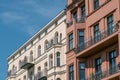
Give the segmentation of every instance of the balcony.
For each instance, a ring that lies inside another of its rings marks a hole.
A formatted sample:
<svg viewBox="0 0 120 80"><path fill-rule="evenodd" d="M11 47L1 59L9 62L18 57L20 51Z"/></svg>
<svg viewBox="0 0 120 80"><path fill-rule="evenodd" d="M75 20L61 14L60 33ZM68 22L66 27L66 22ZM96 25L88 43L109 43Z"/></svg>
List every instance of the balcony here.
<svg viewBox="0 0 120 80"><path fill-rule="evenodd" d="M103 79L107 80L109 79L107 78L112 79L109 77L120 72L120 66L118 65L116 65L102 72L99 72L91 74L86 80L99 80ZM113 76L115 77L119 76L117 75L115 76ZM106 78L108 79L105 79ZM113 78L113 77L112 77L112 78Z"/></svg>
<svg viewBox="0 0 120 80"><path fill-rule="evenodd" d="M9 71L7 75L7 77L15 78L16 75L14 71Z"/></svg>
<svg viewBox="0 0 120 80"><path fill-rule="evenodd" d="M85 17L80 17L82 18L77 18L76 21L78 23L84 23L85 21Z"/></svg>
<svg viewBox="0 0 120 80"><path fill-rule="evenodd" d="M21 68L24 69L28 69L34 66L34 64L30 62L26 61L23 61L21 64Z"/></svg>
<svg viewBox="0 0 120 80"><path fill-rule="evenodd" d="M47 80L47 69L46 68L38 72L37 76L37 80Z"/></svg>
<svg viewBox="0 0 120 80"><path fill-rule="evenodd" d="M65 23L67 23L67 27L69 27L73 25L74 23L78 24L79 27L79 23L82 24L80 23L85 23L85 17L80 17L82 18L73 18L70 20Z"/></svg>
<svg viewBox="0 0 120 80"><path fill-rule="evenodd" d="M73 26L73 20L71 20L73 19L69 20L65 23L67 23L67 27L71 26L72 24Z"/></svg>
<svg viewBox="0 0 120 80"><path fill-rule="evenodd" d="M48 50L52 48L58 47L62 45L62 43L57 41L58 40L54 39L53 40L52 44L49 40L46 50Z"/></svg>
<svg viewBox="0 0 120 80"><path fill-rule="evenodd" d="M118 25L114 25L116 26L112 26L114 27L108 30L109 29L107 29L99 32L99 35L91 37L91 38L84 42L77 46L79 47L77 48L76 52L81 54L78 54L78 56L85 57L89 56L95 53L96 52L97 52L102 49L104 49L104 48L116 43L118 40L118 33L115 34L115 32L117 32L119 28L119 26Z"/></svg>

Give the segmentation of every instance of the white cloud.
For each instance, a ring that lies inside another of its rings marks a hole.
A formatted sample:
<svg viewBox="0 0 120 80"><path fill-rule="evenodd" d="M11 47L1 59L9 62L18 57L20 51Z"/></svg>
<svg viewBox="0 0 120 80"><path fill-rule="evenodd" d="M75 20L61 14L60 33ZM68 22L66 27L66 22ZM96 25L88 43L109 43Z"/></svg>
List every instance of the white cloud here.
<svg viewBox="0 0 120 80"><path fill-rule="evenodd" d="M49 4L49 3L52 0L48 0L44 2L48 2L47 4L44 4L42 3L38 0L23 0L21 1L17 0L19 1L15 4L12 5L14 6L10 6L10 10L11 9L13 10L5 11L0 13L0 17L2 21L5 24L3 25L8 25L9 27L18 29L18 30L26 33L30 36L32 36L40 27L37 25L41 23L37 23L34 21L39 20L41 20L37 18L39 17L40 19L41 17L47 19L49 18L49 20L57 14L57 13L60 9L57 5L53 5L56 3ZM57 1L59 2L61 0Z"/></svg>
<svg viewBox="0 0 120 80"><path fill-rule="evenodd" d="M6 23L12 23L21 21L21 22L25 20L26 18L25 17L18 14L19 13L11 12L3 12L5 13L1 13L0 16L3 22Z"/></svg>

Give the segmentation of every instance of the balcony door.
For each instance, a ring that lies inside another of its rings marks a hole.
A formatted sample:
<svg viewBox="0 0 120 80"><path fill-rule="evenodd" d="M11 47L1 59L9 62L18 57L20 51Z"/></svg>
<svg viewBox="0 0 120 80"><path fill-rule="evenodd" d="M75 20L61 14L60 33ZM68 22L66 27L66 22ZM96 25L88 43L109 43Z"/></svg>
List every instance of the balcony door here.
<svg viewBox="0 0 120 80"><path fill-rule="evenodd" d="M78 43L79 52L80 51L84 49L84 30L79 30L78 35L78 40L79 38Z"/></svg>
<svg viewBox="0 0 120 80"><path fill-rule="evenodd" d="M34 68L30 68L28 71L28 80L34 80Z"/></svg>
<svg viewBox="0 0 120 80"><path fill-rule="evenodd" d="M109 55L109 63L110 67L109 72L110 74L114 74L117 70L116 60L117 54L116 50L114 50L110 52Z"/></svg>

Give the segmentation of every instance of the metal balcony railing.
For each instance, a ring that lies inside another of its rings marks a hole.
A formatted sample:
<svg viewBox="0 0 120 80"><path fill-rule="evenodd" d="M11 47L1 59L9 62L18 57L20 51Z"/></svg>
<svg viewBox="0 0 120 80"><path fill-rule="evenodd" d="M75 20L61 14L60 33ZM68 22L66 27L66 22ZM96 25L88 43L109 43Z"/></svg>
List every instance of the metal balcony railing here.
<svg viewBox="0 0 120 80"><path fill-rule="evenodd" d="M73 18L67 22L67 26L69 27L69 26L73 25L74 20L76 23L84 23L85 21L85 17L80 17L82 18Z"/></svg>
<svg viewBox="0 0 120 80"><path fill-rule="evenodd" d="M106 38L111 35L117 31L118 31L119 27L120 26L116 25L114 26L110 29L108 29L98 32L100 33L96 36L91 37L91 38L79 45L78 46L77 52L79 52L85 49L90 47L96 43L104 39L105 38Z"/></svg>
<svg viewBox="0 0 120 80"><path fill-rule="evenodd" d="M85 17L80 17L82 18L77 18L76 21L77 23L81 23L85 22Z"/></svg>
<svg viewBox="0 0 120 80"><path fill-rule="evenodd" d="M44 69L40 71L38 71L37 78L37 80L41 80L41 79L45 78L45 80L47 79L47 68Z"/></svg>
<svg viewBox="0 0 120 80"><path fill-rule="evenodd" d="M48 43L46 50L47 49L48 49L54 46L58 45L62 45L62 43L57 41L56 39L53 39L53 43L49 42Z"/></svg>
<svg viewBox="0 0 120 80"><path fill-rule="evenodd" d="M8 77L15 77L16 75L17 74L13 71L8 71L7 76Z"/></svg>
<svg viewBox="0 0 120 80"><path fill-rule="evenodd" d="M68 27L72 25L73 24L73 20L72 19L66 22Z"/></svg>
<svg viewBox="0 0 120 80"><path fill-rule="evenodd" d="M108 77L117 73L120 71L120 66L116 65L113 66L106 70L102 72L102 71L91 74L86 80L100 80L104 78Z"/></svg>

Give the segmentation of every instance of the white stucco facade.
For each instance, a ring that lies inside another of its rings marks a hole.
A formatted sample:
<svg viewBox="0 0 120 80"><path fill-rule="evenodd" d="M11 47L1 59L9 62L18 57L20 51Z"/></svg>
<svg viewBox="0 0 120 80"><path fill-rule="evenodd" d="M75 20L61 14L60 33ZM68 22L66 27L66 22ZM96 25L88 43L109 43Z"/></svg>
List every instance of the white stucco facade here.
<svg viewBox="0 0 120 80"><path fill-rule="evenodd" d="M37 33L24 44L17 50L11 55L8 58L8 73L7 80L46 80L45 78L47 78L47 80L62 80L66 80L66 53L66 25L65 21L66 19L65 10L64 10L61 12L45 26Z"/></svg>

